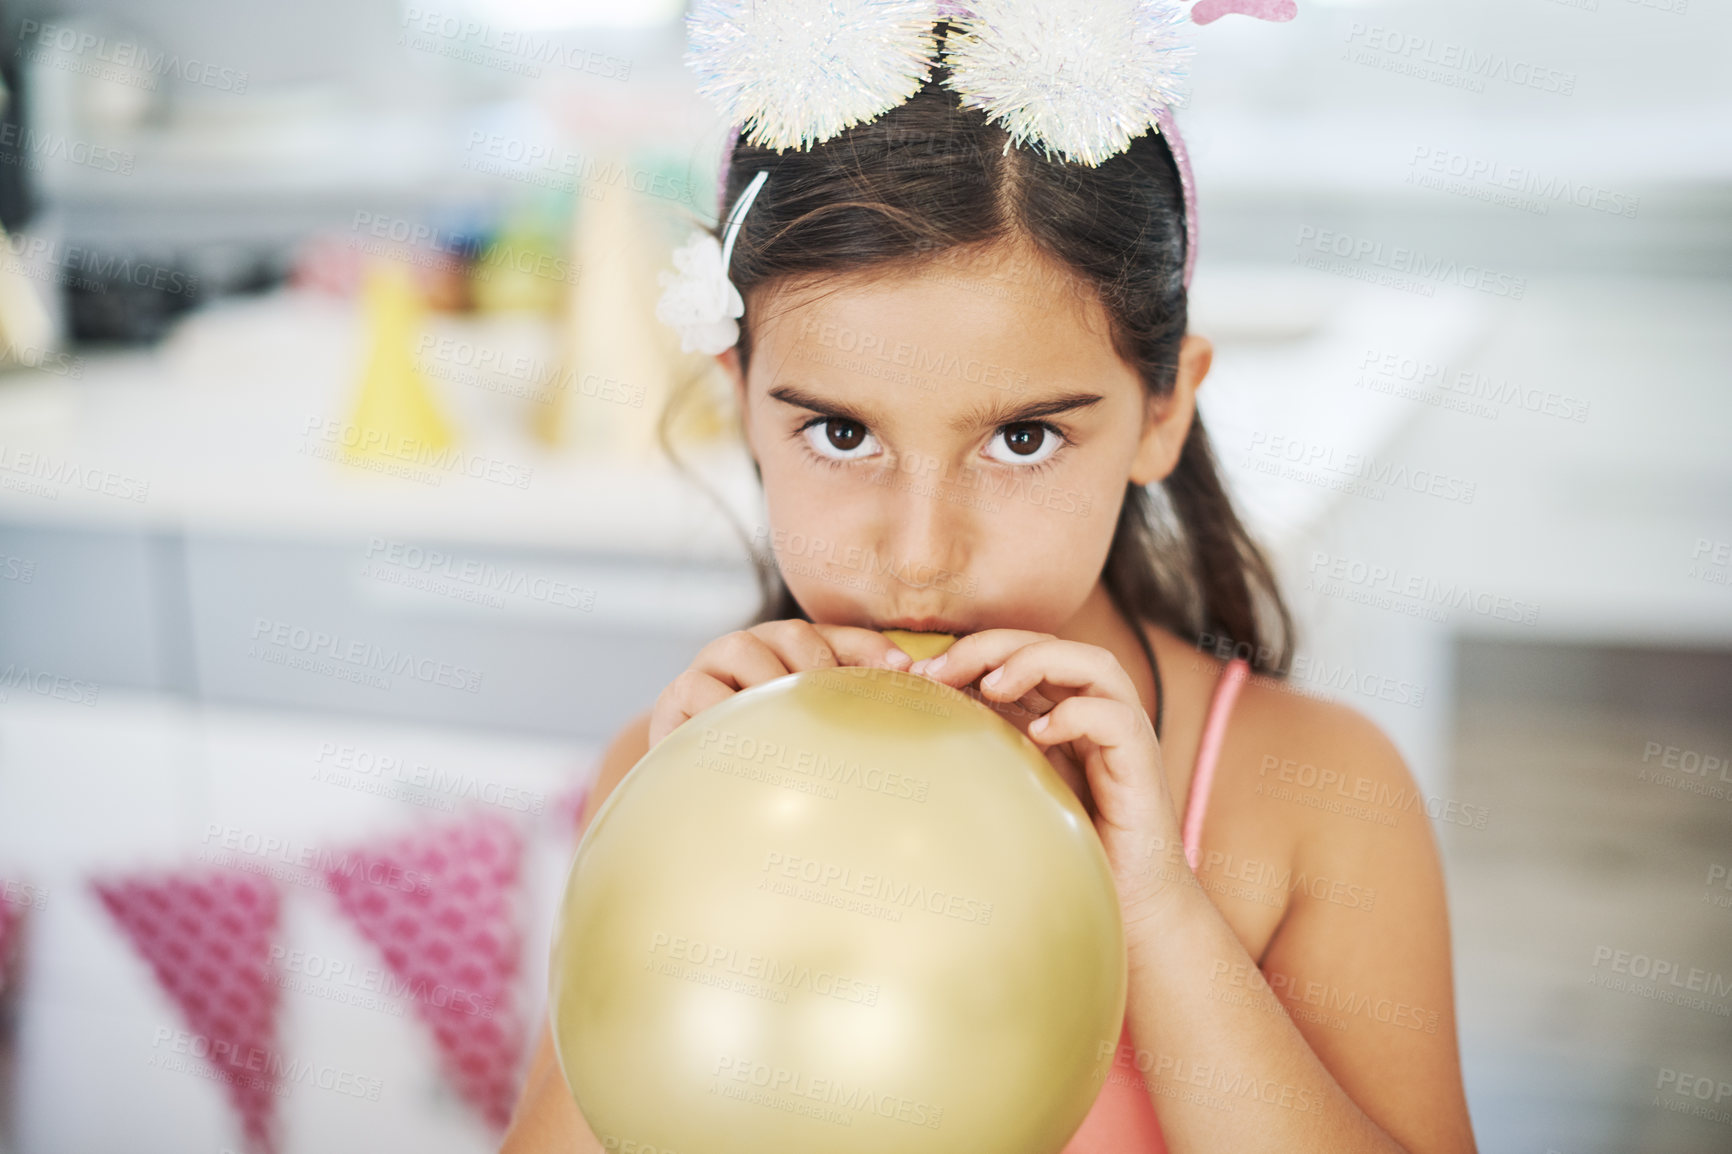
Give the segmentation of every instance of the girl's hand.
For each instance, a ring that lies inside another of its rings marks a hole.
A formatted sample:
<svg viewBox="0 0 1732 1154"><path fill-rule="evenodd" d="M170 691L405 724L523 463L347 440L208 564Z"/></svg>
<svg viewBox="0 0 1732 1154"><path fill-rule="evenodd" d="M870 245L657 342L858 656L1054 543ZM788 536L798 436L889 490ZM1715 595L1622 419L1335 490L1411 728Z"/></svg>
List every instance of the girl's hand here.
<svg viewBox="0 0 1732 1154"><path fill-rule="evenodd" d="M1180 847L1180 827L1152 725L1128 673L1110 650L1041 633L995 628L963 636L939 657L913 664L911 671L959 688L980 680L979 695L1038 745L1066 781L1086 781L1088 796L1082 802L1093 820L1111 867L1127 930L1158 916L1159 899L1185 877L1170 867L1189 872Z"/></svg>
<svg viewBox="0 0 1732 1154"><path fill-rule="evenodd" d="M652 711L647 740L652 747L691 717L739 691L796 672L846 665L907 669L912 659L879 632L859 627L815 624L799 618L761 623L746 630L729 633L704 646L689 666L660 694Z"/></svg>

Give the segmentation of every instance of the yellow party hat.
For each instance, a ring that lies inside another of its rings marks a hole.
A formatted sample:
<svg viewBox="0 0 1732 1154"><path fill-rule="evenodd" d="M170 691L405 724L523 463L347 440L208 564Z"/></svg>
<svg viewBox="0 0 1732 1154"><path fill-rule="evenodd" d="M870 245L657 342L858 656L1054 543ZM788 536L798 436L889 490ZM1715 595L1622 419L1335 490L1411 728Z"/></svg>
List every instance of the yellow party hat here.
<svg viewBox="0 0 1732 1154"><path fill-rule="evenodd" d="M600 195L579 195L571 236L571 263L579 271L560 321L561 365L550 402L537 415L537 434L550 443L571 446L583 454L642 461L659 456L655 428L678 374L661 323L655 318L657 250L647 233L645 209L625 181L597 180L588 186ZM614 154L598 170L604 174L621 170L626 162Z"/></svg>
<svg viewBox="0 0 1732 1154"><path fill-rule="evenodd" d="M345 439L346 456L412 460L421 449L439 450L453 443L454 431L438 410L430 386L414 362L413 348L426 308L407 270L394 262L372 262L365 271L363 301L368 348L353 419L357 435Z"/></svg>

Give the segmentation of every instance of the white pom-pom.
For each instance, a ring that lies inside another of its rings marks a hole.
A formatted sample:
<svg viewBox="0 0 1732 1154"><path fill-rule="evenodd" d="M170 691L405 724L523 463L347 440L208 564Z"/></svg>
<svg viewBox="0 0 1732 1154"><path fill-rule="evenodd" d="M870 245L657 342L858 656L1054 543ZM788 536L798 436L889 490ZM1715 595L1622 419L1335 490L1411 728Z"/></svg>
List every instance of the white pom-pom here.
<svg viewBox="0 0 1732 1154"><path fill-rule="evenodd" d="M680 331L682 351L718 354L735 345L739 335L737 319L744 314L744 301L723 268L721 245L708 233L694 232L690 240L672 253L677 273L660 272L657 279L664 289L655 309L657 318Z"/></svg>
<svg viewBox="0 0 1732 1154"><path fill-rule="evenodd" d="M972 15L959 18L960 33L947 39L945 57L951 72L946 85L960 95L964 106L983 110L1019 144L1038 143L1045 152L1092 167L1121 152L1156 123L1156 115L1175 101L1192 48L1180 43L1177 27L1188 20L1177 0L973 0Z"/></svg>
<svg viewBox="0 0 1732 1154"><path fill-rule="evenodd" d="M937 18L937 0L697 0L687 19L689 42L685 60L699 75L699 92L717 103L733 123L744 125L745 137L777 151L790 147L805 149L907 101L929 77L937 44L932 28Z"/></svg>

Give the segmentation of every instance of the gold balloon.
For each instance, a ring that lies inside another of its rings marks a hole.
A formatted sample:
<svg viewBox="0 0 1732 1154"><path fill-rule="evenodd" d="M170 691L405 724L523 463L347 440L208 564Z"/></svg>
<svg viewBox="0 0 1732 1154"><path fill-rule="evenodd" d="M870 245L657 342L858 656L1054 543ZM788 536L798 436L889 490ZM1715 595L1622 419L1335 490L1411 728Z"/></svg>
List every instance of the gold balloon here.
<svg viewBox="0 0 1732 1154"><path fill-rule="evenodd" d="M1081 1124L1107 1078L1124 1019L1127 977L1122 921L1105 853L1079 801L1032 742L979 701L930 679L885 669L846 667L794 673L733 695L674 730L631 769L595 815L572 863L553 948L549 1003L558 1059L582 1114L608 1150L667 1154L1057 1154Z"/></svg>
<svg viewBox="0 0 1732 1154"><path fill-rule="evenodd" d="M937 656L947 650L955 640L954 635L943 633L921 633L899 630L886 630L882 635L916 660Z"/></svg>

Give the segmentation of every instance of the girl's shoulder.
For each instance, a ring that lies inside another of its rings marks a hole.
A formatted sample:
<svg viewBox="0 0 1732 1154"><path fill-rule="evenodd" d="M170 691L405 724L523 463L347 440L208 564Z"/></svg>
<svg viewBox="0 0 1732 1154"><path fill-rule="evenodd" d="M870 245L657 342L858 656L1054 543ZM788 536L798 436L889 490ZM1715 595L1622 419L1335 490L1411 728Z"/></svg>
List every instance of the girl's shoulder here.
<svg viewBox="0 0 1732 1154"><path fill-rule="evenodd" d="M1424 794L1394 743L1377 724L1354 707L1312 695L1284 680L1255 674L1242 685L1226 724L1199 839L1198 878L1255 959L1263 956L1279 928L1301 915L1370 915L1385 897L1432 891L1440 884L1441 872L1429 818L1434 803ZM1170 730L1168 740L1184 765L1175 802L1184 805L1209 701L1227 664L1172 637L1187 654L1171 694L1183 720Z"/></svg>
<svg viewBox="0 0 1732 1154"><path fill-rule="evenodd" d="M1457 1039L1448 904L1432 818L1452 819L1453 803L1426 796L1388 735L1357 708L1311 696L1303 686L1259 676L1243 685L1225 733L1200 842L1197 877L1255 965L1217 965L1209 975L1209 996L1239 1004L1258 989L1269 988L1346 1094L1376 1121L1426 1117L1449 1149L1472 1150ZM1191 692L1212 692L1220 669L1195 668ZM1200 729L1200 704L1183 714Z"/></svg>

